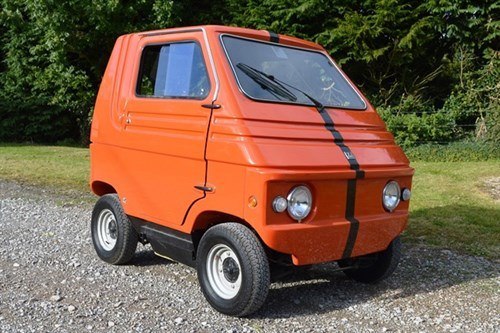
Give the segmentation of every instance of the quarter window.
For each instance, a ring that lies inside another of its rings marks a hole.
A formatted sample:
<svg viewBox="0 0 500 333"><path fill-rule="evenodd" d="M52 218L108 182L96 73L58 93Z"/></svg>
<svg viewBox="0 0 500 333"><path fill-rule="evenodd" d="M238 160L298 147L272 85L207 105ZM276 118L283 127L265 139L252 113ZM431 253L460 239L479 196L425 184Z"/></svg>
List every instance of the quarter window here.
<svg viewBox="0 0 500 333"><path fill-rule="evenodd" d="M203 99L209 94L210 86L206 68L200 46L194 42L184 42L165 45L154 45L145 47L142 54L140 71L136 91L139 96L153 97L184 98Z"/></svg>

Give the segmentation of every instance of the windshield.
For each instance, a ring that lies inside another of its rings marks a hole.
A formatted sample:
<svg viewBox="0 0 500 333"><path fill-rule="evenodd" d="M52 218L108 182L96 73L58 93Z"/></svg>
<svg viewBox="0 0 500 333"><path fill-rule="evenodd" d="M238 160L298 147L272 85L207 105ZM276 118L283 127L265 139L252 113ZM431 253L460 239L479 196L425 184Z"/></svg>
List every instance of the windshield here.
<svg viewBox="0 0 500 333"><path fill-rule="evenodd" d="M311 100L307 95L320 102L323 106L365 110L365 103L330 60L322 53L229 36L223 36L222 41L228 57L241 89L250 98L266 101L305 104L311 104ZM260 72L274 80L285 84L290 91L284 93L257 78L254 72Z"/></svg>

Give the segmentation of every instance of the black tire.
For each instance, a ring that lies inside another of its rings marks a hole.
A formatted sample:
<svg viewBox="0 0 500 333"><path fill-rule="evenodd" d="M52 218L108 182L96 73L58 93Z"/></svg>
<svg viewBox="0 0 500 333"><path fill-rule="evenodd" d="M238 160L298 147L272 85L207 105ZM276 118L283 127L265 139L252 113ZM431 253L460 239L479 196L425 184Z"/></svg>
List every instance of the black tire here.
<svg viewBox="0 0 500 333"><path fill-rule="evenodd" d="M224 314L241 317L249 315L255 312L264 304L269 290L270 280L270 272L268 260L262 244L253 232L243 225L235 223L223 223L210 228L201 238L197 252L197 269L199 282L204 295L213 308ZM225 295L224 291L229 291Z"/></svg>
<svg viewBox="0 0 500 333"><path fill-rule="evenodd" d="M350 278L356 281L364 283L376 283L389 277L396 269L399 263L401 255L401 241L399 236L392 241L387 249L381 252L372 255L356 258L342 260L338 262L339 267L343 268L350 267L358 267L344 270L343 272Z"/></svg>
<svg viewBox="0 0 500 333"><path fill-rule="evenodd" d="M98 256L105 262L116 265L124 264L130 261L134 255L137 245L138 239L138 235L124 211L121 205L119 198L116 194L106 194L99 198L95 205L92 213L91 228L92 239L95 250Z"/></svg>

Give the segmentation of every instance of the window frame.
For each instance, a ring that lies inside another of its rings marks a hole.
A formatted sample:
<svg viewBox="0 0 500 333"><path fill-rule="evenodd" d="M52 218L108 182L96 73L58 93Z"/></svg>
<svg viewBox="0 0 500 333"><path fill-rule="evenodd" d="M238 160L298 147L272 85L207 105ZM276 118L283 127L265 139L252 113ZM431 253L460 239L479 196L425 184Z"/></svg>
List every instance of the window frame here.
<svg viewBox="0 0 500 333"><path fill-rule="evenodd" d="M209 70L202 47L198 40L192 39L187 40L173 41L167 42L149 43L143 46L140 54L139 63L139 67L138 72L136 76L136 81L134 91L134 95L136 98L151 99L160 99L183 100L196 100L201 101L207 99L210 95L212 91L212 85L209 73ZM173 44L182 44L184 43L194 43L198 46L201 53L206 74L208 84L208 88L207 92L205 96L198 97L184 96L165 96L143 95L138 93L139 87L143 73L144 68L143 61L144 55L146 48L153 46L169 46Z"/></svg>
<svg viewBox="0 0 500 333"><path fill-rule="evenodd" d="M273 45L309 52L317 53L325 57L330 64L336 69L364 104L364 108L356 108L341 106L324 105L325 108L337 109L341 109L360 112L368 110L368 104L366 98L362 95L345 74L331 58L326 52L300 47L283 44L251 38L241 36L227 33L219 35L220 42L225 54L226 59L233 73L239 89L245 96L251 100L259 102L270 103L287 104L303 106L314 106L311 102L311 104L300 103L291 101L280 101L254 97L247 93L240 82L237 74L229 55L223 40L224 37L230 37L264 44Z"/></svg>

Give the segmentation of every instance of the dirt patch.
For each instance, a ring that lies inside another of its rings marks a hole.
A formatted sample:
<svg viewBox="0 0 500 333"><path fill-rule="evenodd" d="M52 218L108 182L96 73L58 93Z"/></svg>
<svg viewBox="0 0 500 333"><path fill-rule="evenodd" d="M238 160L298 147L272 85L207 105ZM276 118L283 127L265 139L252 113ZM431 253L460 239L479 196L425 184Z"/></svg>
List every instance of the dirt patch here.
<svg viewBox="0 0 500 333"><path fill-rule="evenodd" d="M492 177L494 178L489 178L484 181L483 183L483 187L492 198L497 201L500 201L500 177Z"/></svg>

